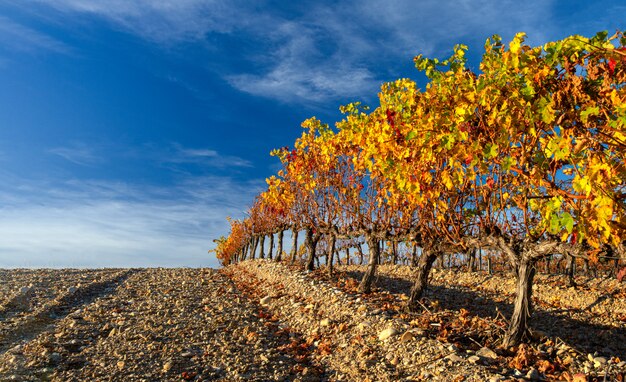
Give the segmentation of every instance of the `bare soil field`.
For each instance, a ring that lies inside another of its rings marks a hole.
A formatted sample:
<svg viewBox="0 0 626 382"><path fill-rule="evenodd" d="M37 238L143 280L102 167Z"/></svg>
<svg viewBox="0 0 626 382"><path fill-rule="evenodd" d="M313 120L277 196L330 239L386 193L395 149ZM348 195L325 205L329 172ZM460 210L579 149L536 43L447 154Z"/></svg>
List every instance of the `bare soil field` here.
<svg viewBox="0 0 626 382"><path fill-rule="evenodd" d="M375 291L366 295L356 293L357 281L365 268L357 266L339 266L333 276L326 275L324 268L308 274L299 267L266 260L255 260L219 269L0 270L0 381L420 381L524 381L528 380L623 381L626 367L626 286L613 279L578 279L579 288L569 288L562 276L539 276L532 296L536 306L532 323L536 336L531 344L509 349L497 347L510 314L514 285L510 276L435 270L421 312L409 313L403 308L410 288L411 268L398 266L380 266Z"/></svg>

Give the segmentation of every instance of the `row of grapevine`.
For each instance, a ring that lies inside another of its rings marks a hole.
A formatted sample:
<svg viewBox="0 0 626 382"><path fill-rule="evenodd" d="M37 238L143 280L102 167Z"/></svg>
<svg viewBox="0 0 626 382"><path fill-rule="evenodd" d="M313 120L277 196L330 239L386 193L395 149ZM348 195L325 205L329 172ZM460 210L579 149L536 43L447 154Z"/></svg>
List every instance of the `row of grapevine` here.
<svg viewBox="0 0 626 382"><path fill-rule="evenodd" d="M557 254L594 261L600 257L626 260L626 165L624 158L626 147L626 37L621 31L612 36L602 32L591 38L573 36L532 48L524 42L525 34L517 34L507 46L497 35L487 40L479 71L473 71L466 65L466 46L456 45L452 56L444 61L417 56L414 63L429 79L423 90L413 80L401 79L383 85L379 94L380 105L372 111L356 102L340 108L345 117L332 128L313 117L302 124L304 131L293 147L272 151L282 161L282 169L268 180L268 189L257 197L245 220L231 222L231 235L218 240L217 255L224 265L253 256L260 241L279 233L278 256L282 256L282 235L286 229L306 233L307 267L313 269L319 239L328 237L331 273L336 240L365 242L369 250L368 267L358 290L369 292L380 260L380 241L404 242L420 249L408 308L417 309L433 262L444 254L469 253L477 249L499 252L509 262L518 285L513 315L503 345L511 346L527 339L533 279L538 261ZM297 235L291 257L296 256Z"/></svg>

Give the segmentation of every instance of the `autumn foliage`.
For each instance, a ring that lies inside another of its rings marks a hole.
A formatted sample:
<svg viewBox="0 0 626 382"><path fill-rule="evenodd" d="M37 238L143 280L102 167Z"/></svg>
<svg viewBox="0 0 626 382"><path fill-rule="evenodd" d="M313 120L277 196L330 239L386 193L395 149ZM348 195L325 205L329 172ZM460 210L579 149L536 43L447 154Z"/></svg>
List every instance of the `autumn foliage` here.
<svg viewBox="0 0 626 382"><path fill-rule="evenodd" d="M626 39L621 31L610 37L604 31L591 38L575 36L534 47L525 44L522 32L505 45L497 35L487 40L478 72L465 65L467 46L457 45L448 60L415 57L416 68L427 76L428 82L423 89L408 78L384 84L378 96L380 105L372 110L356 102L340 107L345 117L332 128L313 117L303 122L304 132L291 148L281 148L271 152L282 162L282 169L268 180L268 189L258 196L243 222L231 220L230 236L218 240L217 256L224 265L253 255L258 237L289 230L307 230L307 241L316 241L323 237L348 240L358 238L367 243L370 250L368 275L372 276L380 259L378 244L386 240L409 243L421 248L415 288L408 305L415 307L427 280L428 271L436 256L488 248L502 254L512 267L518 286L515 309L504 344L513 345L527 338L533 277L537 261L555 253L595 261L601 256L625 259L626 204L626 86ZM363 279L360 290L367 291L372 281ZM311 258L315 256L315 245L309 245Z"/></svg>

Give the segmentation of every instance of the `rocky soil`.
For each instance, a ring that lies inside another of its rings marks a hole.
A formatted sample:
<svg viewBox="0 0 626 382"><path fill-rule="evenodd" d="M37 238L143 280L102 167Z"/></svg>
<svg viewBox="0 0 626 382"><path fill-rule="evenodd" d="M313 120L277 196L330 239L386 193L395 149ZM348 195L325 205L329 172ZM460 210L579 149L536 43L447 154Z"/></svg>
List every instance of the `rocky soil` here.
<svg viewBox="0 0 626 382"><path fill-rule="evenodd" d="M626 366L626 285L613 280L579 279L580 288L568 288L563 278L540 276L534 294L536 339L529 345L507 350L497 346L510 312L514 282L505 276L435 270L422 312L408 313L403 307L410 286L411 268L381 266L375 291L367 296L356 293L357 280L364 268L356 266L340 267L331 278L321 270L309 274L300 268L265 260L249 261L217 271L205 269L20 270L0 270L0 381L394 381L398 380L481 381L520 380L623 381Z"/></svg>

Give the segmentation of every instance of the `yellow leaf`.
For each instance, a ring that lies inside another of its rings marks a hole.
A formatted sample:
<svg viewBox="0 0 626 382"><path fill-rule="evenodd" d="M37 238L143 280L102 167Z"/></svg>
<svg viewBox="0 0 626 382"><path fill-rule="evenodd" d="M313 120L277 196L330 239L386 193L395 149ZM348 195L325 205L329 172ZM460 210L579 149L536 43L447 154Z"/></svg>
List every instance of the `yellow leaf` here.
<svg viewBox="0 0 626 382"><path fill-rule="evenodd" d="M577 175L574 179L572 183L572 185L575 191L584 195L589 196L589 195L591 191L591 185L587 178L582 178Z"/></svg>
<svg viewBox="0 0 626 382"><path fill-rule="evenodd" d="M442 177L442 181L445 186L448 190L451 190L453 187L453 183L450 176L448 171L446 169L444 172L443 170L441 177Z"/></svg>

